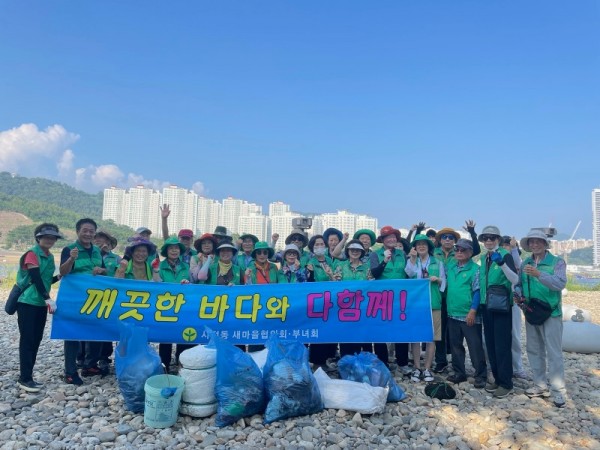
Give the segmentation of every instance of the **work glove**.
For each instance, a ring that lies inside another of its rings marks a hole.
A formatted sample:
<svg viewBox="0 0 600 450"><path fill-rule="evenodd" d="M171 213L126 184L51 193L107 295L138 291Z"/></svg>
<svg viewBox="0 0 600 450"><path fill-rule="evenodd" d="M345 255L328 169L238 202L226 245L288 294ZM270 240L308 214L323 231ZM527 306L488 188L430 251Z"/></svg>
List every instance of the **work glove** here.
<svg viewBox="0 0 600 450"><path fill-rule="evenodd" d="M498 252L496 251L491 254L490 259L494 262L500 266L502 266L504 263L502 255Z"/></svg>
<svg viewBox="0 0 600 450"><path fill-rule="evenodd" d="M160 260L157 258L155 258L151 264L152 268L154 271L158 271L159 269Z"/></svg>
<svg viewBox="0 0 600 450"><path fill-rule="evenodd" d="M48 313L51 314L55 313L57 309L57 302L50 299L45 300L48 311Z"/></svg>

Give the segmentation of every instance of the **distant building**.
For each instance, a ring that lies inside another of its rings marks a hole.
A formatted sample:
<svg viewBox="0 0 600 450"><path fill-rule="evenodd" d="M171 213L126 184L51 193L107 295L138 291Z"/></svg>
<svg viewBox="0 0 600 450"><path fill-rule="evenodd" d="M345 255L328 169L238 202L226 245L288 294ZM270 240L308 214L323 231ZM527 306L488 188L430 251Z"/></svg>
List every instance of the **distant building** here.
<svg viewBox="0 0 600 450"><path fill-rule="evenodd" d="M592 192L592 221L593 229L592 233L593 247L593 265L596 267L600 266L600 189L594 189Z"/></svg>

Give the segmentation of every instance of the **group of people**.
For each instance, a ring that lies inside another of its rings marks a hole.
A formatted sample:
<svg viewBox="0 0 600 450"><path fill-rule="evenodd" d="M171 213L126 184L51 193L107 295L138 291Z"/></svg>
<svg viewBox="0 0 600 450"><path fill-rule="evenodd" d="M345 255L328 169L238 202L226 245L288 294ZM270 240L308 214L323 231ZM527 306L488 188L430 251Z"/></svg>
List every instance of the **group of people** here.
<svg viewBox="0 0 600 450"><path fill-rule="evenodd" d="M448 353L451 357L452 374L446 378L451 383L467 382L464 340L467 344L474 371L474 387L487 390L496 398L504 398L513 392L513 376L525 376L521 356L520 330L522 316L517 299L534 297L548 303L553 308L551 317L541 325L526 324L527 340L526 346L534 384L526 393L531 396L553 397L555 406L564 407L566 395L561 344L562 334L561 292L567 282L565 261L549 252L549 237L534 229L520 241L521 247L532 255L521 261L518 241L502 234L496 226L486 226L478 236L473 221L466 221L465 229L471 239L464 239L455 229L427 230L423 222L413 226L406 238L393 226L383 226L377 235L370 229L359 230L352 236L332 227L311 237L302 229L295 229L286 237L284 250L276 252L274 248L279 236L273 235L271 245L250 234L243 234L235 244L227 228L221 226L194 239L193 230L181 229L176 237L169 235L167 221L171 210L166 204L161 209L164 242L160 249L150 240L151 231L143 226L129 239L122 258L113 253L118 241L108 233L98 230L94 220L85 217L76 223L77 240L62 249L58 277L50 250L62 235L55 224L44 223L35 228L36 244L21 257L17 281L25 290L18 303L20 365L19 387L34 393L41 388L33 379L33 369L48 313L52 314L58 307L49 294L51 285L61 277L83 273L129 279L174 283L199 283L221 285L321 282L345 280L428 279L430 283L433 341L426 343L393 343L395 359L400 371L414 382L434 380L434 374L448 371ZM105 375L113 343L64 341L65 383L80 385L83 377ZM387 365L390 360L387 343L330 343L310 344L310 363L329 370L329 361L338 354L342 356L371 350ZM507 298L509 308L502 312L487 305L490 294L501 291ZM168 370L172 360L172 344L163 343L158 346L161 360ZM174 361L189 345L177 344ZM488 366L494 381L488 382ZM409 348L414 366L409 366ZM426 352L421 362L422 344ZM479 265L474 258L481 254Z"/></svg>

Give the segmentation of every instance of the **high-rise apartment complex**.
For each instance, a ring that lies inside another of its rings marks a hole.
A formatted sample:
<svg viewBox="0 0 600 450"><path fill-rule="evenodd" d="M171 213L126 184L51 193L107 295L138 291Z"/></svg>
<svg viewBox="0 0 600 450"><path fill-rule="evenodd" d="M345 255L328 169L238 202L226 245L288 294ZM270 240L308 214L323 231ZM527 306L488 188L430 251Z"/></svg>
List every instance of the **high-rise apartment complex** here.
<svg viewBox="0 0 600 450"><path fill-rule="evenodd" d="M160 192L139 185L128 190L112 187L104 190L103 219L108 219L135 229L141 226L149 227L156 236L161 236L161 226L160 205L168 204L171 211L168 221L169 231L173 235L183 228L192 229L197 236L203 233L212 233L218 224L227 227L230 232L239 234L250 233L270 243L272 234L277 233L280 237L276 247L281 250L285 245L285 239L291 232L293 218L301 217L301 213L291 211L291 206L279 201L269 204L269 216L262 215L262 206L229 196L221 202L199 196L192 191L173 185L166 187ZM306 231L309 235L320 234L327 228L334 227L352 235L357 229L366 228L377 231L377 219L364 215L357 215L345 210L314 216L312 229Z"/></svg>
<svg viewBox="0 0 600 450"><path fill-rule="evenodd" d="M596 267L600 266L600 189L594 189L592 192L592 206L593 234L592 238L593 240L593 265Z"/></svg>

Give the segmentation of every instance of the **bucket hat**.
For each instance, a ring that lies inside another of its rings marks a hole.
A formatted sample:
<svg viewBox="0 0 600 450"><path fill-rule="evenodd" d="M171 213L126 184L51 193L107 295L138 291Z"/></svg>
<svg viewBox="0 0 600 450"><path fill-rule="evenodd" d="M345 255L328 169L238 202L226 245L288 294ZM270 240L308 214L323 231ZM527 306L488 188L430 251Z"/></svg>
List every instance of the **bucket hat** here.
<svg viewBox="0 0 600 450"><path fill-rule="evenodd" d="M167 258L167 251L169 246L173 245L177 245L180 249L180 253L183 254L186 250L185 246L181 243L179 242L178 238L174 237L169 237L164 243L161 248L160 253L163 257Z"/></svg>
<svg viewBox="0 0 600 450"><path fill-rule="evenodd" d="M436 242L440 243L441 239L441 236L446 234L450 234L454 236L456 242L460 239L460 234L457 232L452 228L448 227L444 227L436 233L435 238Z"/></svg>
<svg viewBox="0 0 600 450"><path fill-rule="evenodd" d="M195 249L199 252L201 252L201 249L202 241L206 240L210 240L213 244L214 249L218 246L218 242L217 240L212 234L208 233L204 233L204 234L194 241L193 245Z"/></svg>
<svg viewBox="0 0 600 450"><path fill-rule="evenodd" d="M218 237L216 238L223 237L221 238L231 237L231 235L225 226L217 226L214 231L213 236Z"/></svg>
<svg viewBox="0 0 600 450"><path fill-rule="evenodd" d="M255 245L256 245L259 240L255 235L249 233L245 233L240 236L240 238L242 241L248 238L252 240Z"/></svg>
<svg viewBox="0 0 600 450"><path fill-rule="evenodd" d="M267 242L263 241L260 241L255 244L255 247L251 253L252 258L256 259L256 254L257 250L268 250L268 257L269 259L273 257L274 255L274 249L269 246Z"/></svg>
<svg viewBox="0 0 600 450"><path fill-rule="evenodd" d="M145 227L140 227L136 229L136 233L139 234L145 233L152 234L152 232L149 228Z"/></svg>
<svg viewBox="0 0 600 450"><path fill-rule="evenodd" d="M340 241L343 239L343 233L339 230L335 228L327 228L323 233L323 237L326 244L327 246L329 238L332 234L337 236Z"/></svg>
<svg viewBox="0 0 600 450"><path fill-rule="evenodd" d="M112 248L116 247L118 242L117 239L107 232L102 230L103 231L98 231L96 232L96 236L104 237L104 238L108 240Z"/></svg>
<svg viewBox="0 0 600 450"><path fill-rule="evenodd" d="M234 257L237 254L238 250L235 246L229 243L221 243L223 244L219 245L215 251L215 252L217 255L218 256L223 249L231 249Z"/></svg>
<svg viewBox="0 0 600 450"><path fill-rule="evenodd" d="M428 252L431 254L434 250L434 246L432 242L427 236L422 234L417 234L411 244L411 247L416 247L417 243L422 242L426 242L428 247Z"/></svg>
<svg viewBox="0 0 600 450"><path fill-rule="evenodd" d="M368 229L361 229L357 231L353 234L353 239L359 239L360 236L364 234L368 235L371 241L371 246L373 246L376 242L376 236L374 232L372 230Z"/></svg>
<svg viewBox="0 0 600 450"><path fill-rule="evenodd" d="M383 226L380 231L380 235L377 237L376 242L381 243L383 242L384 238L390 235L395 235L398 241L402 240L401 239L401 232L397 229L396 229L391 226Z"/></svg>
<svg viewBox="0 0 600 450"><path fill-rule="evenodd" d="M297 254L299 258L300 254L300 251L298 247L294 244L288 244L284 249L282 256L285 259L286 254L291 251L295 251Z"/></svg>
<svg viewBox="0 0 600 450"><path fill-rule="evenodd" d="M533 229L528 232L527 236L521 239L520 242L521 247L526 251L529 252L531 251L528 242L529 238L535 238L544 240L546 244L546 248L550 248L550 243L549 239L545 233L540 230L535 230Z"/></svg>
<svg viewBox="0 0 600 450"><path fill-rule="evenodd" d="M491 225L487 225L489 226L485 226L481 232L478 237L478 241L483 242L483 237L487 235L491 235L495 236L498 240L502 241L502 235L498 227Z"/></svg>
<svg viewBox="0 0 600 450"><path fill-rule="evenodd" d="M147 240L140 237L135 237L131 240L129 240L129 245L125 249L125 255L131 257L132 257L135 249L140 246L146 246L148 251L148 255L151 255L155 253L157 248L155 244Z"/></svg>
<svg viewBox="0 0 600 450"><path fill-rule="evenodd" d="M291 233L288 236L285 241L285 244L288 245L292 243L292 239L291 239L294 235L298 235L302 236L303 242L302 248L303 247L305 247L308 243L308 238L306 233L301 229L292 229Z"/></svg>

